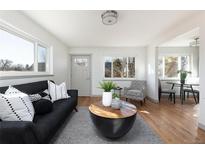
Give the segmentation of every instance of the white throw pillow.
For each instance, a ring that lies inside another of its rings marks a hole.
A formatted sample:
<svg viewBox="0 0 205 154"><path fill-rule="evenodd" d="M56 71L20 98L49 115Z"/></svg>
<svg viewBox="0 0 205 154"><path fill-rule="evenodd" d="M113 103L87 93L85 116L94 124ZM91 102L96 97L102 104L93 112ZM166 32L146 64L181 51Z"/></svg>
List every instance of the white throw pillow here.
<svg viewBox="0 0 205 154"><path fill-rule="evenodd" d="M4 121L32 121L34 116L34 109L31 101L30 100L28 95L19 91L18 93L4 94L0 94L0 119Z"/></svg>
<svg viewBox="0 0 205 154"><path fill-rule="evenodd" d="M65 82L61 83L60 85L56 85L55 83L48 81L48 90L50 95L53 102L60 99L65 99L70 97L69 95L68 97L67 90Z"/></svg>
<svg viewBox="0 0 205 154"><path fill-rule="evenodd" d="M22 92L15 88L11 86L8 86L10 87L6 90L5 95L13 94L22 93Z"/></svg>

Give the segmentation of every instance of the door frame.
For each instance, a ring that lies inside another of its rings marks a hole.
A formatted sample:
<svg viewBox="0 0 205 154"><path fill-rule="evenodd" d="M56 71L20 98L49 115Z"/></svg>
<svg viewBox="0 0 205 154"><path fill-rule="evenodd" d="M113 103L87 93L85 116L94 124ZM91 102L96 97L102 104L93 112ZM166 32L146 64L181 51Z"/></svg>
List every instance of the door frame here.
<svg viewBox="0 0 205 154"><path fill-rule="evenodd" d="M89 92L89 96L92 96L92 54L69 54L70 66L70 76L69 74L70 78L70 88L72 88L72 57L77 56L89 56L90 62L89 70L91 71L89 71L90 77L90 85Z"/></svg>

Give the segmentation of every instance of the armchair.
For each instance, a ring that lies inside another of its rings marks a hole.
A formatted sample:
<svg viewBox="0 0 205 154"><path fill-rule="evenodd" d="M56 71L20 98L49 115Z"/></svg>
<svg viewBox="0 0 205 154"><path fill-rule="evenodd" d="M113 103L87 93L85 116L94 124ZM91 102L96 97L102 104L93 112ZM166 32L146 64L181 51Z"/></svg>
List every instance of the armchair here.
<svg viewBox="0 0 205 154"><path fill-rule="evenodd" d="M125 87L124 90L124 95L126 99L127 102L128 98L131 99L136 100L140 100L142 106L143 101L144 103L145 101L145 95L146 81L140 80L135 80L137 81L132 81L130 87Z"/></svg>

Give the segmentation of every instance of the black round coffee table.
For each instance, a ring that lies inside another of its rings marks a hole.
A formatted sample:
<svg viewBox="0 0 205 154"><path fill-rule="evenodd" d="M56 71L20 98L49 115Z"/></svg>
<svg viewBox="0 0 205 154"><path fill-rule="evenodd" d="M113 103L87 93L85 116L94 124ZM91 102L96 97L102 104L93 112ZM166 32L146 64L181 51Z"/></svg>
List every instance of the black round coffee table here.
<svg viewBox="0 0 205 154"><path fill-rule="evenodd" d="M100 132L103 136L108 138L113 139L119 138L123 136L127 133L129 132L129 131L132 127L134 123L136 118L137 110L133 108L129 108L127 107L116 110L117 109L112 109L111 107L107 107L103 106L101 102L96 103L92 104L89 106L89 110L91 117L91 118L98 132Z"/></svg>

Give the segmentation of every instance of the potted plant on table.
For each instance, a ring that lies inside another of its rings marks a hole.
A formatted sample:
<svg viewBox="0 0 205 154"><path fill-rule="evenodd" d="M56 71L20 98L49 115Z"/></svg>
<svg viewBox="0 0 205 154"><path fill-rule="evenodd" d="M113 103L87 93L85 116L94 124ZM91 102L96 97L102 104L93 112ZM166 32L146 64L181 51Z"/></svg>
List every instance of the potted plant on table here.
<svg viewBox="0 0 205 154"><path fill-rule="evenodd" d="M120 96L118 95L119 94L113 93L112 97L114 98L112 99L119 100L120 100Z"/></svg>
<svg viewBox="0 0 205 154"><path fill-rule="evenodd" d="M186 79L188 74L191 74L191 71L182 70L178 70L177 73L180 73L180 80L181 84L185 84Z"/></svg>
<svg viewBox="0 0 205 154"><path fill-rule="evenodd" d="M110 81L102 81L104 82L100 82L100 87L98 87L104 90L102 98L102 104L105 106L110 106L112 102L112 94L111 90L117 87L117 86L114 82Z"/></svg>

